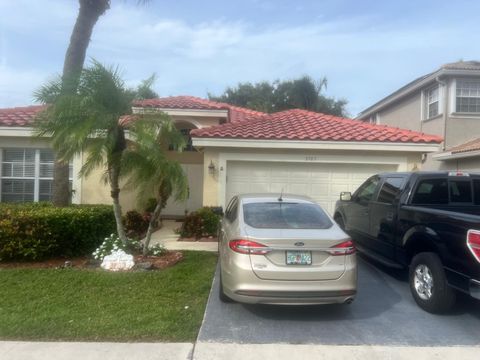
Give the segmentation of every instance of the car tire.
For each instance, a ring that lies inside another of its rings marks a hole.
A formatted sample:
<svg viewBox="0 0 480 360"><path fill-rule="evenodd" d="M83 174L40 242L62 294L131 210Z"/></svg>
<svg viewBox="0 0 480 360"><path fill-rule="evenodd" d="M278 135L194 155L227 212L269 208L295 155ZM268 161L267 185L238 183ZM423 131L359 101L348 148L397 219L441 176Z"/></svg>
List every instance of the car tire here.
<svg viewBox="0 0 480 360"><path fill-rule="evenodd" d="M424 252L416 255L412 260L409 270L409 282L411 292L416 303L424 310L430 313L442 313L446 312L452 308L456 300L456 291L448 285L444 269L440 259L435 253Z"/></svg>
<svg viewBox="0 0 480 360"><path fill-rule="evenodd" d="M229 303L233 302L233 300L227 296L224 292L223 288L223 284L221 275L221 271L218 272L220 273L219 280L219 298L221 302L225 303Z"/></svg>

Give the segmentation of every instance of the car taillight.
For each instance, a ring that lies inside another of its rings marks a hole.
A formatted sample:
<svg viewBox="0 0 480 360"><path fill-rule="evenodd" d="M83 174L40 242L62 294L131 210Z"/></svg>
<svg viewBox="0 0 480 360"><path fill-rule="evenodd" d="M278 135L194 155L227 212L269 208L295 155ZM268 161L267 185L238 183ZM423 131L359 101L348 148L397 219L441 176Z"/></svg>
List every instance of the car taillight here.
<svg viewBox="0 0 480 360"><path fill-rule="evenodd" d="M477 261L480 262L480 231L476 230L469 230L467 233L467 245Z"/></svg>
<svg viewBox="0 0 480 360"><path fill-rule="evenodd" d="M356 250L352 240L347 240L330 248L329 252L332 256L347 255L355 253Z"/></svg>
<svg viewBox="0 0 480 360"><path fill-rule="evenodd" d="M270 252L270 249L266 246L262 244L253 241L241 239L231 240L229 243L229 248L238 253L244 254L257 255L264 255Z"/></svg>

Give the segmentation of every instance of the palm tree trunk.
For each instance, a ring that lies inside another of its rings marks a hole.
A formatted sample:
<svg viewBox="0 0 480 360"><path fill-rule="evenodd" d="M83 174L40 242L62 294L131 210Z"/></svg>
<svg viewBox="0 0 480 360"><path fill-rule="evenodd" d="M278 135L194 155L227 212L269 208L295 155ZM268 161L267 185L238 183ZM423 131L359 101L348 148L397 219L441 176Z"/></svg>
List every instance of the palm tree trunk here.
<svg viewBox="0 0 480 360"><path fill-rule="evenodd" d="M66 52L63 69L62 80L62 94L72 94L77 90L79 76L84 64L86 53L93 29L98 19L109 7L110 0L79 0L80 8L71 36L69 46ZM52 202L57 206L67 206L70 200L69 177L69 172L68 163L55 161L54 168L53 191Z"/></svg>
<svg viewBox="0 0 480 360"><path fill-rule="evenodd" d="M149 245L150 245L151 238L152 232L153 234L154 227L157 222L162 210L162 201L157 200L157 204L153 213L150 220L145 239L143 247L143 256L146 256L148 252Z"/></svg>
<svg viewBox="0 0 480 360"><path fill-rule="evenodd" d="M119 198L120 191L119 182L119 173L120 173L119 169L114 166L114 167L109 168L110 185L111 189L111 195L113 202L113 206L114 214L116 222L117 230L118 235L123 244L126 245L127 243L127 237L124 228L122 218L122 212L120 203Z"/></svg>

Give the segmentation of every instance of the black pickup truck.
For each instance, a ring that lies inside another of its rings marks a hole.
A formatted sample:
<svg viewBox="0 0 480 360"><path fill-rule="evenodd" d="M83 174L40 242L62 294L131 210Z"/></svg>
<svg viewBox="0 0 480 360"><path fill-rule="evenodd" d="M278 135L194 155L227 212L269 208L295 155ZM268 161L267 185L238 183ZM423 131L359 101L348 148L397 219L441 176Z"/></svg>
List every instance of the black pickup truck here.
<svg viewBox="0 0 480 360"><path fill-rule="evenodd" d="M444 312L451 308L455 302L457 290L469 294L476 299L480 299L480 174L472 174L457 172L415 172L413 173L385 173L373 176L363 183L353 195L348 192L341 193L335 209L334 218L354 240L359 251L385 265L400 268L409 268L409 277L410 289L417 304L426 311L434 313Z"/></svg>

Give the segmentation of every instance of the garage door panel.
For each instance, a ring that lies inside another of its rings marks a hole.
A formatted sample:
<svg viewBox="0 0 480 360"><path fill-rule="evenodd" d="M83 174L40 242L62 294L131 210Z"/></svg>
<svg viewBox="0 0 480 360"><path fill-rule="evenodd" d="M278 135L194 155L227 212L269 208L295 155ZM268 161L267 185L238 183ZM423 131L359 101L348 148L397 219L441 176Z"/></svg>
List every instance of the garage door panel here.
<svg viewBox="0 0 480 360"><path fill-rule="evenodd" d="M339 197L340 192L345 191L354 192L367 178L376 173L388 171L396 171L397 165L347 164L315 163L269 162L256 162L228 161L227 168L226 202L230 200L232 196L243 193L261 192L272 193L290 193L309 196L321 205L328 212L333 213L335 204Z"/></svg>

